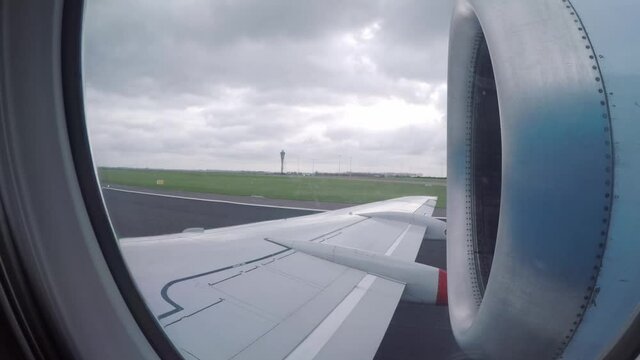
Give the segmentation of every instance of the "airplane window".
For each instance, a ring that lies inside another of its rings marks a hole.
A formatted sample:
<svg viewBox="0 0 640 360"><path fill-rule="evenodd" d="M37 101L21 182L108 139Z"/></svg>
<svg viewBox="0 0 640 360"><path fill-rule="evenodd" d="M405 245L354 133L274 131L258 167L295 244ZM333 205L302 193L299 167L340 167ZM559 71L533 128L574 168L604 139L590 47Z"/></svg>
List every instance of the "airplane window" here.
<svg viewBox="0 0 640 360"><path fill-rule="evenodd" d="M428 265L427 270L445 267L444 222L436 220L440 234L425 233L426 227L400 216L446 217L446 54L451 4L447 1L320 2L238 1L145 2L139 1L88 2L84 25L84 65L86 118L95 162L109 215L130 271L154 316L185 358L260 358L261 351L273 351L276 358L338 349L338 338L313 331L318 325L335 335L341 328L330 321L349 303L342 300L363 295L360 304L385 300L386 315L364 321L356 310L341 320L345 329L371 326L375 340L360 349L379 359L400 358L397 347L407 348L407 354L434 352L423 340L425 333L446 342L437 358L460 353L449 328L446 306L435 306L437 298L406 302L393 284L379 277L371 284L367 270L350 265L353 260L328 261L321 253L332 246L361 249L381 256L390 255ZM397 292L397 298L382 300L346 290L359 284ZM318 242L319 249L298 249L301 241ZM418 325L422 335L408 338L402 334ZM320 336L321 348L304 339L308 337ZM270 348L281 343L283 348L276 351Z"/></svg>
<svg viewBox="0 0 640 360"><path fill-rule="evenodd" d="M261 1L255 0L111 1L56 0L37 2L2 2L0 64L0 353L2 358L171 359L637 359L640 353L640 273L638 265L639 184L638 139L639 46L626 38L638 32L638 4L628 1L552 0L528 1L472 0L444 1Z"/></svg>
<svg viewBox="0 0 640 360"><path fill-rule="evenodd" d="M491 0L314 1L204 0L174 1L89 1L83 27L83 69L86 124L104 202L123 259L145 303L156 330L162 329L178 353L186 359L318 359L479 358L578 359L639 352L632 340L639 327L636 244L631 241L637 213L637 139L636 62L628 61L636 51L611 40L635 26L634 11L568 0L502 3Z"/></svg>

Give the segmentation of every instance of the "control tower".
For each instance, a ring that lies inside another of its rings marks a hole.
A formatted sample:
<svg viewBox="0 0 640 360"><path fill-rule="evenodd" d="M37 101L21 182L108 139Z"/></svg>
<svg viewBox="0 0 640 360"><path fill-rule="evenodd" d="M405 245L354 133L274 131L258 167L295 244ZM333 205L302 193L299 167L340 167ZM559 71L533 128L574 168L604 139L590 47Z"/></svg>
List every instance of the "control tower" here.
<svg viewBox="0 0 640 360"><path fill-rule="evenodd" d="M281 174L284 174L284 164L285 152L283 149L280 153L281 161Z"/></svg>

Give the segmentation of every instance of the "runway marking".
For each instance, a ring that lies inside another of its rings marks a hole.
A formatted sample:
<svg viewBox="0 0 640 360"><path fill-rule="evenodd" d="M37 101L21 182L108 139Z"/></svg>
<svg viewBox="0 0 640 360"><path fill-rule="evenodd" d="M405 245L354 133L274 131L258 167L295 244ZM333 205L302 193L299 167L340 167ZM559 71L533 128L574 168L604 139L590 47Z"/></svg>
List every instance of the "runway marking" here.
<svg viewBox="0 0 640 360"><path fill-rule="evenodd" d="M103 185L102 190L108 190L117 191L145 195L156 196L179 199L219 203L224 203L237 205L258 207L275 208L283 209L300 210L318 212L326 212L330 210L296 207L284 206L261 204L238 202L223 200L212 199L192 197L173 195L141 191L120 189L119 188L105 187Z"/></svg>

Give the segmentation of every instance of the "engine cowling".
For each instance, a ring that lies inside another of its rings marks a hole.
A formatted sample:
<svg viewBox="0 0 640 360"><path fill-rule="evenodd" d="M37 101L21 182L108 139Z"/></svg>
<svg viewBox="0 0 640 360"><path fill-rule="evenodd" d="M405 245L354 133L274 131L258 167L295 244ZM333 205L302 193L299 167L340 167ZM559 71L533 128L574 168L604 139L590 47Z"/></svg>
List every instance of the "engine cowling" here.
<svg viewBox="0 0 640 360"><path fill-rule="evenodd" d="M448 169L447 248L449 309L453 331L459 344L473 357L515 359L599 358L616 351L632 353L635 348L624 340L638 328L638 305L640 301L640 268L637 264L640 242L634 240L638 232L640 196L634 185L640 183L640 142L636 139L640 129L640 67L637 56L628 58L629 53L640 56L639 44L626 42L619 37L640 31L640 27L631 14L637 14L638 4L621 1L605 4L593 1L544 0L540 1L464 0L457 2L451 26L448 85Z"/></svg>

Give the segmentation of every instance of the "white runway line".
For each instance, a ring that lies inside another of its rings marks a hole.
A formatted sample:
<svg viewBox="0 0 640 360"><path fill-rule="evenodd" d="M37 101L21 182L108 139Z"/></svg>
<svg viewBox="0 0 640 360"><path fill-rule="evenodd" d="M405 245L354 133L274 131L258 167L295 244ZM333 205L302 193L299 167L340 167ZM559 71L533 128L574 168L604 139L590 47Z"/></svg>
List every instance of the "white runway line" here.
<svg viewBox="0 0 640 360"><path fill-rule="evenodd" d="M237 205L258 207L273 208L296 210L310 211L319 212L325 212L329 210L308 208L283 206L250 203L222 200L202 198L173 195L148 192L142 191L128 190L110 187L104 187L103 185L102 189L105 190L119 191L121 192L163 197L179 199L199 201L232 204Z"/></svg>

